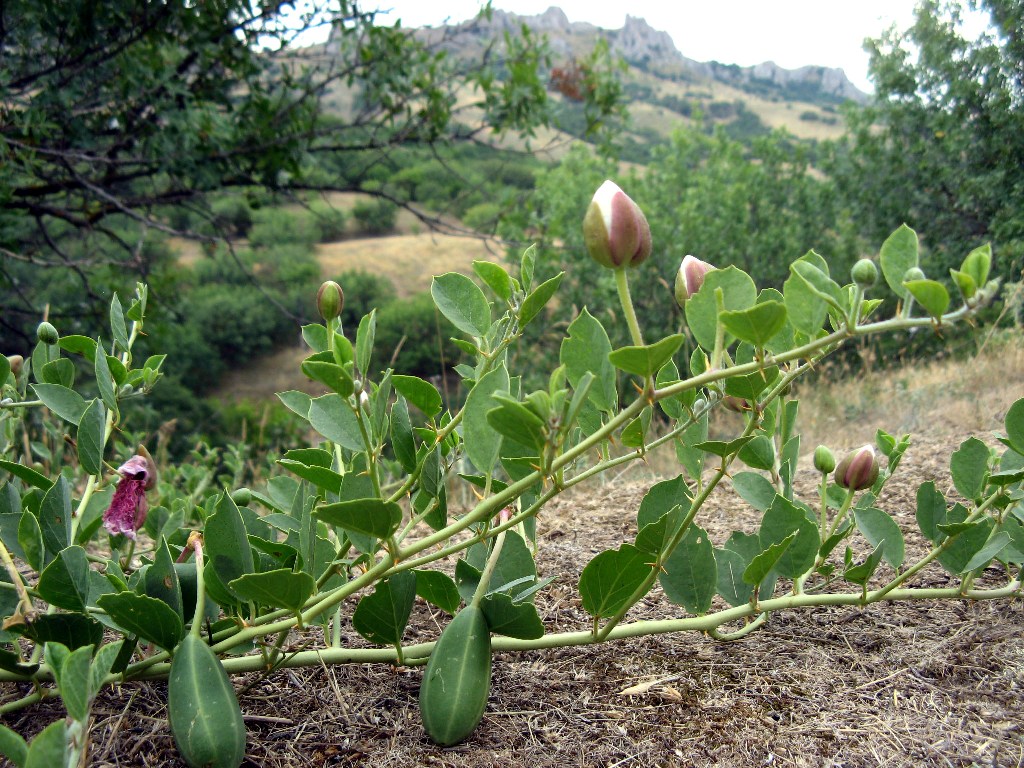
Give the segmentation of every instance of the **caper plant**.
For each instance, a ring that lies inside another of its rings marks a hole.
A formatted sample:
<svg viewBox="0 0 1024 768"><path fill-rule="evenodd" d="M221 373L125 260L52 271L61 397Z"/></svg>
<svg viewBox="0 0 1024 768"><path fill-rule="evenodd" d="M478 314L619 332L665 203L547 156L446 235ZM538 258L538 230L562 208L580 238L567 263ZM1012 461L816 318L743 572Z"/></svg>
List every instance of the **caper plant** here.
<svg viewBox="0 0 1024 768"><path fill-rule="evenodd" d="M584 218L585 242L598 268L614 269L619 303L634 344L614 350L596 315L580 309L560 345L559 366L532 392L509 352L531 322L542 322L563 275L536 282L534 250L526 250L514 275L496 263L475 262L475 279L455 272L434 277L431 293L438 310L459 330L467 361L455 368L469 394L461 407L451 407L431 382L382 367L374 344L376 312L364 316L350 339L339 325L345 293L328 281L316 296L323 322L301 330L310 350L301 372L325 387L321 397L290 390L277 395L316 438L278 458L279 471L256 488L217 488L206 480L169 492L144 446L125 443L121 404L158 384L162 356L137 365L131 351L145 320L146 287L140 286L127 312L113 299L109 340L67 336L45 323L31 356L0 357L0 544L1 680L28 684L22 696L0 705L5 713L59 693L70 717L49 727L29 745L11 730L0 730L0 748L17 764L76 765L85 758L90 702L103 685L153 678L169 679L169 727L188 764L237 766L243 760L246 733L229 675L291 666L375 662L425 666L420 697L424 728L439 745L467 739L486 710L492 652L583 645L654 633L698 631L729 641L758 630L776 610L921 599L980 600L1020 596L1024 549L1024 399L1007 412L1002 450L971 437L952 455L950 469L959 500L947 500L931 481L917 489L917 523L930 546L924 557L908 562L902 529L875 503L884 484L893 482L910 438L878 432L876 441L838 460L826 445L812 452L819 481L812 498L801 499L793 485L802 449L791 384L849 340L915 329L938 331L970 318L995 295L988 245L971 252L952 276L958 303L942 283L919 274L917 235L904 225L887 239L875 260L859 261L846 285L813 250L793 262L782 291L757 287L751 275L687 256L673 286L696 350L684 360L682 332L647 343L631 306L629 276L653 249L641 208L610 181L597 192ZM680 473L650 487L636 512L636 538L594 557L579 574L537 575L535 522L547 503L570 488L642 458L662 445L674 450ZM715 542L700 525L703 505L724 481L762 515L759 527ZM554 578L577 580L580 602L592 621L574 631L548 633L533 600ZM453 617L435 642L405 643L405 627L417 598ZM629 620L631 608L656 588L687 615L655 620ZM742 413L742 427L729 439L709 439L709 416L722 407ZM915 576L934 565L958 577L958 584L942 589L914 587ZM32 434L56 434L70 449L41 463ZM881 286L899 299L894 316L880 318ZM366 647L342 647L342 633L350 624L367 642ZM478 500L466 509L448 505L453 492ZM1002 581L975 581L994 564ZM304 632L298 651L288 641L293 630Z"/></svg>

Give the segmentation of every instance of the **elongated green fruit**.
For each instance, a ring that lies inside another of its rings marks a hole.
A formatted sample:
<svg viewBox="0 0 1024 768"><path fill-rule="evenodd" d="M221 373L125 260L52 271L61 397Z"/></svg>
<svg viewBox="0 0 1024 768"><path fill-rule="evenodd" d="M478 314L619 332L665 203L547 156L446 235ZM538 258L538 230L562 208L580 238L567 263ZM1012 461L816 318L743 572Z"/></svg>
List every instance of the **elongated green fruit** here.
<svg viewBox="0 0 1024 768"><path fill-rule="evenodd" d="M168 680L168 709L171 730L180 753L191 768L238 768L245 756L246 733L238 702L232 685L218 658L202 639L190 633L185 636L174 653Z"/></svg>
<svg viewBox="0 0 1024 768"><path fill-rule="evenodd" d="M426 733L435 743L445 746L456 744L470 735L482 718L488 698L491 667L491 645L490 634L483 613L479 607L466 606L449 624L442 633L429 659L421 686L419 699L421 715Z"/></svg>

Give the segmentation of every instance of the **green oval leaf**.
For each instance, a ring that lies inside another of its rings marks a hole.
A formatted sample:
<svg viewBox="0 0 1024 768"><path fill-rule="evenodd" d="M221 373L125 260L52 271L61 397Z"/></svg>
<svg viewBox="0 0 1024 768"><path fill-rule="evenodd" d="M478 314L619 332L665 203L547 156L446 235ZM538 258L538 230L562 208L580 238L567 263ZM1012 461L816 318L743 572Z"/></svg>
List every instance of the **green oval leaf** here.
<svg viewBox="0 0 1024 768"><path fill-rule="evenodd" d="M259 573L246 574L228 583L228 588L244 600L251 600L261 605L299 612L316 589L316 584L312 576L304 572L295 572L286 568Z"/></svg>
<svg viewBox="0 0 1024 768"><path fill-rule="evenodd" d="M97 605L106 612L115 623L127 633L136 635L168 651L173 650L183 636L184 632L182 619L175 610L161 600L132 592L103 594L97 601Z"/></svg>
<svg viewBox="0 0 1024 768"><path fill-rule="evenodd" d="M431 296L440 312L461 331L475 337L484 337L490 327L491 317L489 303L482 291L473 280L459 273L450 272L433 278L431 286Z"/></svg>
<svg viewBox="0 0 1024 768"><path fill-rule="evenodd" d="M405 397L408 402L415 406L429 418L434 416L441 411L443 401L436 387L424 380L414 376L400 375L393 375L392 380L395 389Z"/></svg>
<svg viewBox="0 0 1024 768"><path fill-rule="evenodd" d="M618 550L608 550L599 554L588 563L580 576L579 587L583 606L587 613L596 618L612 616L625 605L628 600L650 575L653 567L649 555L632 545L623 543Z"/></svg>
<svg viewBox="0 0 1024 768"><path fill-rule="evenodd" d="M520 308L519 317L520 327L525 327L532 319L538 315L554 294L564 276L564 271L546 281L539 286L525 298Z"/></svg>
<svg viewBox="0 0 1024 768"><path fill-rule="evenodd" d="M488 423L487 412L498 405L492 396L495 392L508 391L510 382L508 373L503 363L479 379L467 397L463 411L463 433L466 455L477 469L486 474L491 473L499 457L502 435Z"/></svg>
<svg viewBox="0 0 1024 768"><path fill-rule="evenodd" d="M616 381L616 373L608 357L612 350L607 333L599 321L584 308L568 327L568 335L562 340L560 350L560 363L565 366L567 378L573 387L577 388L581 380L588 372L596 378L588 393L589 400L598 410L608 413L614 410L617 404Z"/></svg>
<svg viewBox="0 0 1024 768"><path fill-rule="evenodd" d="M904 286L930 316L936 319L940 319L950 306L950 297L946 287L937 281L924 279L904 282Z"/></svg>
<svg viewBox="0 0 1024 768"><path fill-rule="evenodd" d="M524 640L538 639L544 635L544 627L536 608L532 602L514 603L511 597L505 594L493 594L483 600L480 605L489 629L493 633Z"/></svg>
<svg viewBox="0 0 1024 768"><path fill-rule="evenodd" d="M378 498L366 498L323 505L313 512L314 516L325 522L359 534L367 535L377 539L385 539L396 531L402 520L402 509L397 503L384 501Z"/></svg>
<svg viewBox="0 0 1024 768"><path fill-rule="evenodd" d="M748 309L722 312L720 319L727 331L741 340L760 348L764 347L770 339L783 330L787 321L787 311L785 305L775 300L767 300Z"/></svg>
<svg viewBox="0 0 1024 768"><path fill-rule="evenodd" d="M714 550L706 531L698 526L690 524L676 548L665 561L663 571L659 576L659 581L667 597L674 603L697 615L705 614L710 609L712 600L717 591L717 568Z"/></svg>
<svg viewBox="0 0 1024 768"><path fill-rule="evenodd" d="M919 245L917 233L904 223L884 241L880 251L879 261L884 278L891 289L898 296L905 299L907 294L907 289L903 282L906 271L919 265Z"/></svg>
<svg viewBox="0 0 1024 768"><path fill-rule="evenodd" d="M362 597L352 617L353 626L357 632L370 642L385 645L400 645L408 621L416 594L417 574L413 571L401 571L378 583L373 592Z"/></svg>
<svg viewBox="0 0 1024 768"><path fill-rule="evenodd" d="M102 471L103 439L106 411L101 401L94 398L87 406L78 424L77 441L77 453L82 467L89 475L99 475Z"/></svg>
<svg viewBox="0 0 1024 768"><path fill-rule="evenodd" d="M458 589L453 579L448 575L438 571L430 570L416 570L416 594L431 604L450 614L454 614L458 609L460 602L460 597Z"/></svg>
<svg viewBox="0 0 1024 768"><path fill-rule="evenodd" d="M487 261L473 261L472 266L474 271L495 294L504 301L510 300L512 296L512 280L508 273L501 265Z"/></svg>
<svg viewBox="0 0 1024 768"><path fill-rule="evenodd" d="M971 437L961 443L958 449L951 455L950 464L951 473L955 488L964 498L974 500L981 496L987 482L989 473L989 464L992 457L992 453L988 446L976 437Z"/></svg>
<svg viewBox="0 0 1024 768"><path fill-rule="evenodd" d="M86 402L83 397L73 390L59 384L51 384L40 383L30 385L38 398L51 411L67 422L77 425L80 421L87 407Z"/></svg>
<svg viewBox="0 0 1024 768"><path fill-rule="evenodd" d="M339 394L328 394L311 400L309 409L308 418L311 425L322 436L349 450L360 451L365 449L358 421L352 409Z"/></svg>
<svg viewBox="0 0 1024 768"><path fill-rule="evenodd" d="M626 346L613 351L608 356L609 361L617 368L642 377L648 377L652 376L669 361L683 343L685 337L681 334L675 334L652 344L644 346Z"/></svg>
<svg viewBox="0 0 1024 768"><path fill-rule="evenodd" d="M855 510L855 520L858 529L873 547L882 547L882 555L887 563L896 570L903 564L905 554L904 538L898 524L885 512L876 508L870 507Z"/></svg>
<svg viewBox="0 0 1024 768"><path fill-rule="evenodd" d="M44 495L39 508L39 521L45 545L51 553L56 554L68 546L71 540L72 509L70 487L63 474Z"/></svg>
<svg viewBox="0 0 1024 768"><path fill-rule="evenodd" d="M89 575L90 571L85 550L77 546L71 546L59 552L55 558L40 574L37 590L42 598L52 605L71 611L85 612L89 590Z"/></svg>
<svg viewBox="0 0 1024 768"><path fill-rule="evenodd" d="M757 298L757 289L751 277L734 265L723 269L716 269L707 273L703 284L696 294L690 297L685 304L685 315L691 331L700 346L708 350L714 347L718 321L718 313L715 295L716 289L721 288L723 292L724 309L731 311L744 310L754 305Z"/></svg>

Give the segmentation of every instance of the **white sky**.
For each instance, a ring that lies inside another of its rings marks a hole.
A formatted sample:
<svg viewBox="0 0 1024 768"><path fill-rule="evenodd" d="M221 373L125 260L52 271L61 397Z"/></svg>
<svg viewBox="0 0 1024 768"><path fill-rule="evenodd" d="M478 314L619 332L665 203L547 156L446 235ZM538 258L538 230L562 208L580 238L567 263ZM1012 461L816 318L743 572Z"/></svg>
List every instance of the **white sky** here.
<svg viewBox="0 0 1024 768"><path fill-rule="evenodd" d="M842 68L853 83L866 92L872 89L867 77L868 57L861 47L865 38L877 36L894 23L900 30L908 28L913 18L914 0L633 0L626 3L601 0L494 0L493 7L522 15L540 14L553 4L563 9L571 22L585 21L607 29L622 28L626 13L646 20L654 29L668 32L682 55L700 61L716 60L724 63L748 66L771 60L786 68L814 65ZM416 27L460 22L476 16L481 4L476 0L443 0L437 4L425 0L369 0L363 4L371 8L375 1L381 10L391 9L391 13L379 21L388 24L400 19L403 26Z"/></svg>

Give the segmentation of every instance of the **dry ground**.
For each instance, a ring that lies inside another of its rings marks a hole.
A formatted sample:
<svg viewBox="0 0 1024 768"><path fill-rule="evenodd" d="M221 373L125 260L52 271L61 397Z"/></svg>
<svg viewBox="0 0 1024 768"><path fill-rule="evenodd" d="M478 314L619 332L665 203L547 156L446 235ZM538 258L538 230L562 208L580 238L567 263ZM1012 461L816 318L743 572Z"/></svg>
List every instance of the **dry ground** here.
<svg viewBox="0 0 1024 768"><path fill-rule="evenodd" d="M1024 603L1017 600L986 603L942 602L808 609L775 614L763 629L735 643L720 643L695 633L655 636L591 647L496 655L490 702L481 725L466 743L446 750L433 745L424 737L415 704L422 670L363 665L279 671L265 680L253 675L237 681L249 733L247 766L531 766L842 766L1024 766ZM560 578L536 599L549 632L587 627L575 585L582 567L601 549L617 546L635 536L635 512L650 480L636 475L574 493L543 510L539 523L538 571ZM949 492L948 455L969 432L988 440L1000 424L1009 392L1024 393L1024 379L1011 344L999 382L1004 396L997 407L973 388L947 386L943 398L932 398L931 418L912 410L914 420L925 422L900 468L903 484L891 483L880 503L907 531L908 559L925 551L914 524L914 494L919 483L930 479ZM167 729L164 684L129 684L105 692L96 703L91 766L181 766ZM734 528L756 530L757 517L729 490L717 491L700 521L720 544ZM63 713L58 703L50 702L4 718L4 724L30 735ZM407 639L414 642L435 637L445 617L418 604ZM638 618L680 614L657 590L630 614ZM916 585L945 586L952 581L938 567L919 576ZM903 427L897 404L876 404L893 432ZM836 426L829 424L835 448L856 445L861 436L837 437ZM940 379L920 368L915 379L926 388ZM646 683L644 692L628 695L623 690ZM353 631L345 642L364 645ZM813 478L802 477L805 492Z"/></svg>

